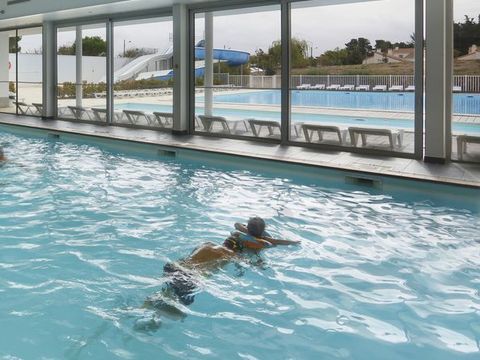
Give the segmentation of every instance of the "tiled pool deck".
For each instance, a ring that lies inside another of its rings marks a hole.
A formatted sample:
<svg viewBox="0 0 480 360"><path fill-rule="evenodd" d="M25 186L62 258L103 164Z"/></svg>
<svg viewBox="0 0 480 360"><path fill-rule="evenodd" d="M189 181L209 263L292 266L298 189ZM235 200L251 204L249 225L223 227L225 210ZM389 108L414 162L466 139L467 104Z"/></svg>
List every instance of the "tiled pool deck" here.
<svg viewBox="0 0 480 360"><path fill-rule="evenodd" d="M0 124L15 125L92 136L145 143L232 155L309 165L361 172L371 174L382 175L462 185L480 188L480 164L449 163L445 165L424 163L418 160L355 154L346 152L330 151L324 151L293 146L281 146L277 144L263 143L245 140L238 140L198 136L175 136L168 133L153 130L135 129L123 127L97 125L58 120L44 120L33 117L0 114Z"/></svg>

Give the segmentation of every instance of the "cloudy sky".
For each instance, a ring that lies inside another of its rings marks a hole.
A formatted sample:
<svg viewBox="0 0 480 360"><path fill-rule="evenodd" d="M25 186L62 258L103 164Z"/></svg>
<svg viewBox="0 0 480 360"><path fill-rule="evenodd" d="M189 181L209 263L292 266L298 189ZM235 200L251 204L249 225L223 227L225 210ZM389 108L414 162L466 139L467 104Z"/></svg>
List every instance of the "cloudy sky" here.
<svg viewBox="0 0 480 360"><path fill-rule="evenodd" d="M393 41L409 41L414 29L414 0L383 0L343 5L300 7L295 4L292 5L292 35L297 38L307 40L313 50L314 55L319 55L326 50L342 47L352 38L363 37L368 38L373 44L376 39L383 39ZM219 48L223 47L247 51L253 53L259 48L267 50L272 41L280 39L280 8L254 8L250 13L215 13L214 24L214 46ZM155 18L140 23L117 23L115 30L115 54L123 53L124 41L126 48L140 47L155 48L161 51L167 49L171 43L172 25L171 21L160 21ZM455 21L463 20L464 15L477 17L480 13L480 0L454 0ZM24 36L21 45L24 52L39 48L41 43L38 35ZM58 46L73 43L75 34L72 28L68 31L60 32L58 36ZM196 42L203 38L204 20L200 15L196 20ZM84 29L84 36L100 36L105 38L105 29Z"/></svg>

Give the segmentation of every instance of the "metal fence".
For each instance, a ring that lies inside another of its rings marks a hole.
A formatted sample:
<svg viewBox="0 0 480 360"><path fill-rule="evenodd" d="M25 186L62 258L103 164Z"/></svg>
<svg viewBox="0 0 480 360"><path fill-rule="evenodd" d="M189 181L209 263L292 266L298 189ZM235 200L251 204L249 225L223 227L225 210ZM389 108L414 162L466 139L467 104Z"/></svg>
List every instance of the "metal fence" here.
<svg viewBox="0 0 480 360"><path fill-rule="evenodd" d="M294 89L298 86L306 84L311 85L324 84L325 86L336 85L344 86L345 85L352 85L356 86L363 85L368 85L371 87L378 85L384 85L388 87L399 85L405 88L414 84L414 75L294 75L290 77L290 87ZM222 86L248 88L271 89L280 89L281 85L281 80L280 75L267 76L259 75L231 75L226 73L214 74L214 84ZM456 91L474 93L480 93L480 75L454 75L453 86L460 88Z"/></svg>

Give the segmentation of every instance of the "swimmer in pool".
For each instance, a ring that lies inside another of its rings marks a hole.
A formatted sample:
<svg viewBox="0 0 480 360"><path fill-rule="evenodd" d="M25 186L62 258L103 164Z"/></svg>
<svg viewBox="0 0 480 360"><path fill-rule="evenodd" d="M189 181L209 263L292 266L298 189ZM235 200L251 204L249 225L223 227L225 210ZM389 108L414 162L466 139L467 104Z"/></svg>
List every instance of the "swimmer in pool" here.
<svg viewBox="0 0 480 360"><path fill-rule="evenodd" d="M269 234L265 232L265 224L264 220L258 217L254 217L249 220L247 226L239 223L235 224L236 231L227 238L222 245L217 245L211 242L203 244L194 250L188 257L173 263L168 263L163 267L164 275L167 279L165 286L160 293L147 298L143 307L162 311L170 315L176 315L180 317L184 317L183 313L173 305L167 303L164 299L166 298L178 300L182 304L187 306L193 303L195 294L197 290L197 280L198 276L208 274L208 272L220 269L231 261L239 257L239 254L246 250L257 252L264 248L280 245L298 244L300 242L295 241L274 239Z"/></svg>

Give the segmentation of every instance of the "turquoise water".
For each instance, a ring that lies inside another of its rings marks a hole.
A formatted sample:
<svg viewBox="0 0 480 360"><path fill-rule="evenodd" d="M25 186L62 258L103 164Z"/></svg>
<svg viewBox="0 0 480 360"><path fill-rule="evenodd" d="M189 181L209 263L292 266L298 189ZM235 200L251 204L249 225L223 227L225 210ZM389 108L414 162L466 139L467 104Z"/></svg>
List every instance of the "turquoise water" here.
<svg viewBox="0 0 480 360"><path fill-rule="evenodd" d="M291 116L293 121L306 122L318 122L325 124L344 126L360 126L365 125L392 128L390 127L414 130L414 125L412 120L391 119L366 117L357 117L330 115L306 114L293 112ZM240 107L237 109L231 109L213 108L213 115L218 116L223 116L229 119L246 119L251 118L280 121L280 108L277 112L269 111L253 110L243 109ZM160 111L161 112L172 112L172 107L165 105L134 103L125 103L114 106L116 110L122 110L126 109L135 110L140 110L148 112ZM471 123L455 122L453 126L454 133L480 133L480 125ZM195 109L197 114L203 114L203 107L198 107Z"/></svg>
<svg viewBox="0 0 480 360"><path fill-rule="evenodd" d="M0 359L336 359L478 359L480 334L480 255L478 237L480 218L478 201L432 186L427 190L434 195L417 195L400 190L391 193L345 184L337 178L281 173L281 169L227 164L218 160L206 163L188 159L166 160L148 153L126 153L109 146L98 146L83 139L65 142L0 132L0 142L11 161L0 168L0 296ZM257 257L247 256L217 272L197 278L201 290L192 305L181 309L187 314L183 320L160 317L161 325L157 330L141 331L134 326L140 319L156 316L141 306L145 298L163 288L162 265L185 256L204 241L222 242L236 221L242 221L254 213L266 218L269 231L276 236L302 241L301 246L272 248Z"/></svg>
<svg viewBox="0 0 480 360"><path fill-rule="evenodd" d="M302 90L302 91L291 91L291 102L292 106L313 106L337 108L378 110L395 111L413 111L415 107L415 94L411 92L362 92L354 91L350 92L342 91L332 91ZM273 105L281 105L281 91L271 90L273 91L257 91L234 94L224 94L215 96L215 101L222 103L268 104ZM453 110L454 114L465 114L480 115L480 94L467 94L453 94Z"/></svg>

